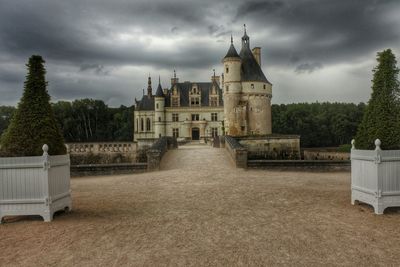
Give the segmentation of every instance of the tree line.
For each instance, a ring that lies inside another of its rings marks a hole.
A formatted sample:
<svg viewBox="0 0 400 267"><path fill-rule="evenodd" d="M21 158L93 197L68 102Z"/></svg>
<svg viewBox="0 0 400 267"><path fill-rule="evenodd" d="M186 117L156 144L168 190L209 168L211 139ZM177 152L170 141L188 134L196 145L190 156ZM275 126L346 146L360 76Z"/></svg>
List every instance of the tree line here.
<svg viewBox="0 0 400 267"><path fill-rule="evenodd" d="M117 108L109 107L101 100L86 99L82 99L71 102L61 101L52 104L56 119L59 124L66 142L92 142L115 141L133 141L133 107L121 106ZM0 106L0 135L5 131L16 108L7 106Z"/></svg>
<svg viewBox="0 0 400 267"><path fill-rule="evenodd" d="M301 135L301 147L335 147L346 144L350 144L351 140L355 137L359 123L361 122L366 105L363 103L358 104L348 103L320 103L305 103L272 105L272 132L278 134L296 134Z"/></svg>
<svg viewBox="0 0 400 267"><path fill-rule="evenodd" d="M363 114L366 106L364 103L357 104L347 103L320 103L305 103L272 105L272 119L273 133L278 134L296 134L301 135L301 147L334 147L349 143L356 133L358 125L362 119ZM52 104L56 118L62 130L64 138L66 142L91 142L114 141L133 141L133 107L121 106L117 108L108 107L102 100L83 99L71 102L61 101ZM0 134L6 129L15 109L14 107L0 106Z"/></svg>

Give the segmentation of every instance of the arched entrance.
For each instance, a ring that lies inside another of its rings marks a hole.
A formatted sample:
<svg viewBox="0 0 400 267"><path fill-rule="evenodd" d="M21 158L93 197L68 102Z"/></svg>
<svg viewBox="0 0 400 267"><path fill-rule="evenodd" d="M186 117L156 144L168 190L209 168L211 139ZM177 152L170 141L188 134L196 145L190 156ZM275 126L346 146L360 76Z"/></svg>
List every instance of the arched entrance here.
<svg viewBox="0 0 400 267"><path fill-rule="evenodd" d="M192 128L192 140L200 140L200 129L196 127Z"/></svg>

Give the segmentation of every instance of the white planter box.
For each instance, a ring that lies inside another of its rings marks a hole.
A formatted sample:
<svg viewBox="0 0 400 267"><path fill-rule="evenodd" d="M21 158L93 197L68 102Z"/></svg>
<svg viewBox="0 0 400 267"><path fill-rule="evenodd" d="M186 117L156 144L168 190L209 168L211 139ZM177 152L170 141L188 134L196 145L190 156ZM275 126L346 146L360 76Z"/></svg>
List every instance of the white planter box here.
<svg viewBox="0 0 400 267"><path fill-rule="evenodd" d="M47 152L48 148L45 144L43 147L44 152L43 156L0 158L0 224L4 216L29 215L39 215L43 217L44 221L51 221L55 212L61 210L72 210L72 205L70 187L70 164L69 155L48 156Z"/></svg>
<svg viewBox="0 0 400 267"><path fill-rule="evenodd" d="M400 206L400 150L381 150L380 147L381 142L377 139L375 142L376 148L375 150L357 150L354 146L354 140L352 141L353 147L351 151L351 189L352 193L351 198L351 203L354 205L356 201L364 202L373 206L376 214L382 214L387 207L396 207Z"/></svg>

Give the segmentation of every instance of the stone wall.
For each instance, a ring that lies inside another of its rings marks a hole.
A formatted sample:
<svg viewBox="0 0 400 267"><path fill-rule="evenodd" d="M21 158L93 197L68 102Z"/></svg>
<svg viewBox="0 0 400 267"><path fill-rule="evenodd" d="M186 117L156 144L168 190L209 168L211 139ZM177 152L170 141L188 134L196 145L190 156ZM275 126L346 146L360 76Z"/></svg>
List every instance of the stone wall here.
<svg viewBox="0 0 400 267"><path fill-rule="evenodd" d="M239 137L237 138L238 142L246 148L248 152L248 158L251 159L274 159L272 160L286 159L290 160L301 159L300 142L300 136L296 135L266 135L264 136L255 136Z"/></svg>
<svg viewBox="0 0 400 267"><path fill-rule="evenodd" d="M225 146L231 157L234 163L237 168L247 168L247 163L248 153L247 149L240 144L236 139L230 136L225 136Z"/></svg>
<svg viewBox="0 0 400 267"><path fill-rule="evenodd" d="M346 152L331 151L328 149L304 149L304 160L350 160L350 153Z"/></svg>
<svg viewBox="0 0 400 267"><path fill-rule="evenodd" d="M99 143L66 143L67 151L70 155L71 161L71 165L94 164L102 164L125 163L132 163L136 162L137 158L137 147L135 143L131 142L103 142Z"/></svg>

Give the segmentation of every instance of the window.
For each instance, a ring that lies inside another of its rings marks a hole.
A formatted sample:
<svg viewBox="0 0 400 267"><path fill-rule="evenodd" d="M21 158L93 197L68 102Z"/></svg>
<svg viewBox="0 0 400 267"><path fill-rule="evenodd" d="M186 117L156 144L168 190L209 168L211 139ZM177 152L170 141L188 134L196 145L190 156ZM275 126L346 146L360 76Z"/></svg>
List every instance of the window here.
<svg viewBox="0 0 400 267"><path fill-rule="evenodd" d="M161 122L161 117L158 117L158 121Z"/></svg>
<svg viewBox="0 0 400 267"><path fill-rule="evenodd" d="M192 117L192 121L199 121L199 114L192 114L191 117Z"/></svg>
<svg viewBox="0 0 400 267"><path fill-rule="evenodd" d="M226 73L229 73L229 68L230 67L226 66Z"/></svg>
<svg viewBox="0 0 400 267"><path fill-rule="evenodd" d="M226 85L226 92L229 92L229 87L230 86Z"/></svg>
<svg viewBox="0 0 400 267"><path fill-rule="evenodd" d="M138 132L139 128L139 119L136 119L136 127L135 132Z"/></svg>
<svg viewBox="0 0 400 267"><path fill-rule="evenodd" d="M254 84L251 84L251 89L254 89Z"/></svg>
<svg viewBox="0 0 400 267"><path fill-rule="evenodd" d="M211 113L211 121L217 121L218 120L217 113Z"/></svg>
<svg viewBox="0 0 400 267"><path fill-rule="evenodd" d="M217 136L218 136L218 128L211 128L211 134L213 138Z"/></svg>
<svg viewBox="0 0 400 267"><path fill-rule="evenodd" d="M218 97L211 97L210 102L210 106L218 106Z"/></svg>
<svg viewBox="0 0 400 267"><path fill-rule="evenodd" d="M144 121L142 117L141 119L141 130L143 133L144 129Z"/></svg>
<svg viewBox="0 0 400 267"><path fill-rule="evenodd" d="M174 122L178 122L179 120L179 114L173 113L172 116L172 121Z"/></svg>
<svg viewBox="0 0 400 267"><path fill-rule="evenodd" d="M178 107L179 105L179 97L172 97L172 99L171 103L172 107Z"/></svg>
<svg viewBox="0 0 400 267"><path fill-rule="evenodd" d="M150 131L151 129L151 120L148 118L147 117L146 124L146 131Z"/></svg>
<svg viewBox="0 0 400 267"><path fill-rule="evenodd" d="M172 129L173 133L173 137L175 138L178 138L179 136L179 129L178 128L174 128Z"/></svg>
<svg viewBox="0 0 400 267"><path fill-rule="evenodd" d="M266 89L266 85L264 83L263 88L264 89Z"/></svg>
<svg viewBox="0 0 400 267"><path fill-rule="evenodd" d="M191 97L191 106L199 106L200 104L200 98L198 97Z"/></svg>
<svg viewBox="0 0 400 267"><path fill-rule="evenodd" d="M157 110L159 108L159 104L157 102L156 106Z"/></svg>

